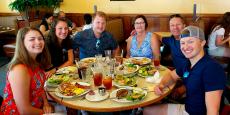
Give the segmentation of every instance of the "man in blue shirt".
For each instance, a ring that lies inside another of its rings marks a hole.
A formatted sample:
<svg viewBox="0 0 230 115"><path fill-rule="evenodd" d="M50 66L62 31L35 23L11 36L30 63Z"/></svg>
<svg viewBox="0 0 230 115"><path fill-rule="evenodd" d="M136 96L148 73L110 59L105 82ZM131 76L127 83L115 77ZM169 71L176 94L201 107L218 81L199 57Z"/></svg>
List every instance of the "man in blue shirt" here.
<svg viewBox="0 0 230 115"><path fill-rule="evenodd" d="M184 19L181 15L177 14L174 14L169 17L169 24L170 32L173 34L169 37L166 37L160 38L160 40L165 46L163 47L167 48L166 47L170 49L172 57L173 64L175 68L179 68L180 67L186 63L188 62L188 58L187 60L184 55L182 53L180 49L180 45L179 40L180 32L184 29L185 25Z"/></svg>
<svg viewBox="0 0 230 115"><path fill-rule="evenodd" d="M105 31L106 23L106 14L103 12L98 11L98 12L95 13L93 20L93 26L91 29L87 29L81 32L77 33L77 34L74 38L74 46L73 44L74 49L79 48L80 53L79 55L80 59L89 57L93 57L97 54L103 54L104 56L104 50L113 50L113 54L115 55L115 54L118 49L118 45L116 41L113 37L109 32Z"/></svg>
<svg viewBox="0 0 230 115"><path fill-rule="evenodd" d="M159 85L154 88L156 94L161 95L163 94L163 89L168 86L173 82L175 83L178 79L183 79L186 89L186 98L185 105L175 104L162 105L150 107L145 108L144 114L148 115L153 113L162 114L179 115L177 114L186 115L202 115L211 114L215 115L219 114L219 110L221 98L226 82L226 77L223 69L218 63L214 61L206 54L205 55L204 46L206 42L205 40L204 33L200 28L193 26L188 26L181 32L180 41L180 48L185 57L189 59L189 63L184 65L180 68L175 70L166 76L164 76Z"/></svg>

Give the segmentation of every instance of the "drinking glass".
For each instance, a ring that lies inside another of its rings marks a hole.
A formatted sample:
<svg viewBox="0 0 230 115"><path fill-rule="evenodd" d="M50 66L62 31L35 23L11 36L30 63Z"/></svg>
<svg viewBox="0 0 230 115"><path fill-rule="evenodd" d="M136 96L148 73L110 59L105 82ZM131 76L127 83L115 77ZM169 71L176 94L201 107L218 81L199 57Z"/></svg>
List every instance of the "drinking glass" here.
<svg viewBox="0 0 230 115"><path fill-rule="evenodd" d="M106 57L107 57L111 58L112 56L112 51L110 50L104 50L105 56Z"/></svg>
<svg viewBox="0 0 230 115"><path fill-rule="evenodd" d="M102 73L98 73L100 72L96 73L93 73L93 78L95 87L96 86L101 86L102 84L102 80L103 76Z"/></svg>
<svg viewBox="0 0 230 115"><path fill-rule="evenodd" d="M108 75L104 77L103 80L103 84L107 91L108 90L112 89L112 77L109 75Z"/></svg>
<svg viewBox="0 0 230 115"><path fill-rule="evenodd" d="M95 66L91 68L93 73L93 78L95 87L96 86L101 86L102 85L102 81L103 75L101 69L99 68L101 67Z"/></svg>
<svg viewBox="0 0 230 115"><path fill-rule="evenodd" d="M86 68L84 69L80 69L80 71L79 78L81 76L82 81L87 82L87 77L86 79L87 75L87 69Z"/></svg>

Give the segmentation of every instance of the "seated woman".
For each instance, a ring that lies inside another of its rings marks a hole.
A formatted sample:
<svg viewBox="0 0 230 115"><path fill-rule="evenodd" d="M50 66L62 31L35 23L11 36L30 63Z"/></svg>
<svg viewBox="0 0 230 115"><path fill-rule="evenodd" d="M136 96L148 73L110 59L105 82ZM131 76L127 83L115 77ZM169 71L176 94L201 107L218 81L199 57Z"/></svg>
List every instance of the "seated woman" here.
<svg viewBox="0 0 230 115"><path fill-rule="evenodd" d="M45 14L39 27L39 29L45 37L47 37L50 29L50 25L53 21L53 15L49 13L48 13L46 14Z"/></svg>
<svg viewBox="0 0 230 115"><path fill-rule="evenodd" d="M49 76L56 72L56 70L58 70L60 68L72 65L74 60L73 53L72 42L68 33L68 26L66 21L62 19L57 19L52 23L50 32L47 39L46 43L48 47L51 57L51 62L53 66L47 73L47 76Z"/></svg>
<svg viewBox="0 0 230 115"><path fill-rule="evenodd" d="M230 59L230 48L229 44L230 38L230 12L226 12L222 18L218 23L213 26L212 33L210 35L208 43L209 48L208 51L211 56L218 57L229 57Z"/></svg>
<svg viewBox="0 0 230 115"><path fill-rule="evenodd" d="M160 59L160 49L159 42L157 38L157 35L153 33L149 32L147 32L148 23L145 17L146 16L141 15L137 15L135 18L134 22L134 26L136 33L136 34L132 36L132 34L127 40L127 56L125 57L146 57L152 59Z"/></svg>
<svg viewBox="0 0 230 115"><path fill-rule="evenodd" d="M16 115L21 114L25 114L32 115L37 114L52 113L52 107L48 103L44 90L44 83L46 79L44 69L48 68L50 64L50 60L49 53L45 45L45 40L41 32L37 29L27 27L19 30L16 40L16 45L15 54L8 66L9 72L8 70L6 81L6 85L4 91L4 100L2 104L0 114L6 114L4 115L12 114Z"/></svg>

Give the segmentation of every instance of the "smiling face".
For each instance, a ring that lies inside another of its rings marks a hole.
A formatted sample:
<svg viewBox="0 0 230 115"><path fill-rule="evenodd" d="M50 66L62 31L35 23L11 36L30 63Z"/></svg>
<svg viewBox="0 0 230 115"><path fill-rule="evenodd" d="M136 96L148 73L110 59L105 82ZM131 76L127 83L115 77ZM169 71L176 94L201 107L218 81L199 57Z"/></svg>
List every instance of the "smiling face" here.
<svg viewBox="0 0 230 115"><path fill-rule="evenodd" d="M101 34L104 30L105 32L106 23L106 19L103 17L97 15L97 17L96 15L93 21L93 29L94 33L99 34Z"/></svg>
<svg viewBox="0 0 230 115"><path fill-rule="evenodd" d="M205 40L203 40L203 41L198 38L190 37L184 37L186 38L181 38L180 41L180 47L182 52L185 56L186 58L191 59L195 59L197 57L201 57L199 56L203 55L204 51L203 48L205 44Z"/></svg>
<svg viewBox="0 0 230 115"><path fill-rule="evenodd" d="M38 31L32 30L30 32L29 30L25 36L24 43L25 47L29 54L33 57L35 57L43 51L45 42L44 41L43 37Z"/></svg>
<svg viewBox="0 0 230 115"><path fill-rule="evenodd" d="M136 32L141 32L145 31L145 21L141 18L137 18L134 23L134 25Z"/></svg>
<svg viewBox="0 0 230 115"><path fill-rule="evenodd" d="M55 29L55 33L58 39L61 40L65 39L68 35L68 26L66 22L62 21L58 21L56 26Z"/></svg>
<svg viewBox="0 0 230 115"><path fill-rule="evenodd" d="M186 24L184 24L182 19L177 17L173 17L175 18L170 19L169 24L170 31L174 37L178 37L179 39L180 32L184 29L185 25Z"/></svg>

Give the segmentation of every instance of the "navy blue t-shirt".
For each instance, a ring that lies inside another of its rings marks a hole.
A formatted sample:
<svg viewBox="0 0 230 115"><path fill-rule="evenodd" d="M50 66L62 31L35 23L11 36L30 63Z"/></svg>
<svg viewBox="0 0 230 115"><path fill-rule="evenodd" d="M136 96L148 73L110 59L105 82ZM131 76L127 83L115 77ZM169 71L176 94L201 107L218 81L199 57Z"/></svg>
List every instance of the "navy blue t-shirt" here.
<svg viewBox="0 0 230 115"><path fill-rule="evenodd" d="M104 56L104 50L114 50L116 49L118 45L116 41L110 33L105 31L101 33L101 37L100 38L96 38L92 29L91 27L91 29L87 29L81 32L77 33L78 34L74 37L74 41L73 45L74 49L75 49L79 47L80 55L79 54L80 59L89 57L93 57L97 54L103 54Z"/></svg>
<svg viewBox="0 0 230 115"><path fill-rule="evenodd" d="M183 68L176 70L177 74L181 77L185 85L186 89L186 95L185 108L187 112L191 115L206 115L205 95L205 92L213 91L218 90L224 90L224 89L226 82L226 77L223 69L218 63L214 61L207 55L203 56L190 70L190 63L187 63Z"/></svg>
<svg viewBox="0 0 230 115"><path fill-rule="evenodd" d="M165 37L162 39L162 43L165 45L169 46L170 48L173 61L173 63L176 69L181 68L179 67L184 67L182 66L189 62L189 61L183 54L180 49L180 41L175 39L172 35L171 37Z"/></svg>

